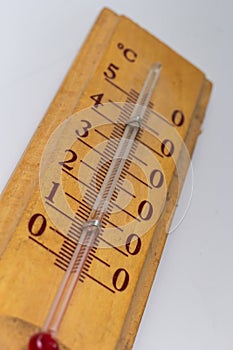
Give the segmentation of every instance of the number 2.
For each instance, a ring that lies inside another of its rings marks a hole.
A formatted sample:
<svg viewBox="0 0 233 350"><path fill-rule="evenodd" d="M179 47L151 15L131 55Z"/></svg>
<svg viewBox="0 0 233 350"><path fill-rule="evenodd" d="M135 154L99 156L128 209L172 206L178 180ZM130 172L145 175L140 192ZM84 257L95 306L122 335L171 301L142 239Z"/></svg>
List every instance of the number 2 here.
<svg viewBox="0 0 233 350"><path fill-rule="evenodd" d="M71 166L67 165L67 163L72 163L76 161L77 159L77 154L71 149L66 149L68 150L64 150L66 151L64 152L71 153L72 157L71 155L71 158L61 162L58 163L66 169L66 170L70 171L74 168Z"/></svg>

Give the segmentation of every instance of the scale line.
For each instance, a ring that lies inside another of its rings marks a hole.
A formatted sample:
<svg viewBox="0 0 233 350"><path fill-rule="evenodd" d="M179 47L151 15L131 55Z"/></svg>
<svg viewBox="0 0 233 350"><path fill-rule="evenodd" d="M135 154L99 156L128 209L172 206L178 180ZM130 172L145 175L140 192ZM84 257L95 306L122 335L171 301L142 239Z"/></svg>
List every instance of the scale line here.
<svg viewBox="0 0 233 350"><path fill-rule="evenodd" d="M112 289L110 288L106 285L92 276L87 273L88 272L83 271L83 274L91 279L100 285L108 290L113 293L117 293Z"/></svg>
<svg viewBox="0 0 233 350"><path fill-rule="evenodd" d="M132 173L127 170L125 170L126 173L131 176L137 180L141 183L145 185L147 187L151 189L152 189L152 186L151 186L147 183L142 180Z"/></svg>
<svg viewBox="0 0 233 350"><path fill-rule="evenodd" d="M108 245L115 249L116 250L120 253L127 257L128 257L128 254L123 251L115 246L111 243L103 238L104 237L99 236L98 238Z"/></svg>
<svg viewBox="0 0 233 350"><path fill-rule="evenodd" d="M152 109L150 109L150 112L156 116L164 122L173 127L175 126L167 120L167 119L157 112Z"/></svg>
<svg viewBox="0 0 233 350"><path fill-rule="evenodd" d="M95 255L96 254L90 253L89 254L90 256L96 259L108 267L110 267L110 264L109 264L100 258Z"/></svg>
<svg viewBox="0 0 233 350"><path fill-rule="evenodd" d="M61 251L63 251L68 254L71 255L73 254L76 247L71 246L63 245L60 250Z"/></svg>
<svg viewBox="0 0 233 350"><path fill-rule="evenodd" d="M116 84L114 83L110 80L106 78L104 79L113 86L118 89L122 92L128 96L131 95L129 93L122 88Z"/></svg>
<svg viewBox="0 0 233 350"><path fill-rule="evenodd" d="M143 164L143 165L148 166L148 164L141 160L141 159L134 155L130 155L130 157L134 158Z"/></svg>
<svg viewBox="0 0 233 350"><path fill-rule="evenodd" d="M144 124L144 128L149 130L157 136L159 136L159 132L158 132L151 127L146 124Z"/></svg>
<svg viewBox="0 0 233 350"><path fill-rule="evenodd" d="M97 173L97 170L87 163L85 161L81 160L81 163L88 167L90 169L94 172Z"/></svg>
<svg viewBox="0 0 233 350"><path fill-rule="evenodd" d="M60 263L55 262L54 265L56 266L65 272L66 272L67 268L67 266L65 267L66 266L61 266Z"/></svg>
<svg viewBox="0 0 233 350"><path fill-rule="evenodd" d="M104 223L104 221L108 223L120 231L123 232L123 229L122 229L108 219L106 218L104 218L103 221Z"/></svg>
<svg viewBox="0 0 233 350"><path fill-rule="evenodd" d="M162 158L163 158L163 155L157 151L155 150L147 144L145 143L140 139L138 139L138 143L139 142L149 149L153 152L155 153Z"/></svg>
<svg viewBox="0 0 233 350"><path fill-rule="evenodd" d="M77 140L81 142L89 148L91 149L101 156L103 156L103 154L95 148L80 138Z"/></svg>
<svg viewBox="0 0 233 350"><path fill-rule="evenodd" d="M67 240L72 242L76 244L76 242L71 239L67 236L63 234L59 231L51 226L49 226L49 230L50 229L55 232L62 237Z"/></svg>
<svg viewBox="0 0 233 350"><path fill-rule="evenodd" d="M91 107L92 110L101 116L110 123L113 124L117 124L115 122L108 117L106 116L102 113L98 111L93 107Z"/></svg>
<svg viewBox="0 0 233 350"><path fill-rule="evenodd" d="M126 193L134 198L136 198L136 195L133 194L121 186L119 185L116 186L121 190L122 190Z"/></svg>
<svg viewBox="0 0 233 350"><path fill-rule="evenodd" d="M111 138L107 136L98 130L96 129L93 130L101 136L108 140L111 140Z"/></svg>
<svg viewBox="0 0 233 350"><path fill-rule="evenodd" d="M121 107L115 102L110 99L108 101L112 104L117 108L123 111L124 111L124 108Z"/></svg>
<svg viewBox="0 0 233 350"><path fill-rule="evenodd" d="M75 219L74 219L65 213L61 210L56 207L47 201L44 203L48 205L63 215L69 219L74 222L76 222Z"/></svg>
<svg viewBox="0 0 233 350"><path fill-rule="evenodd" d="M47 251L58 257L59 257L61 256L49 248L47 247L42 243L38 241L34 238L32 236L28 236L29 238L30 239L36 243L37 243Z"/></svg>
<svg viewBox="0 0 233 350"><path fill-rule="evenodd" d="M91 208L89 208L86 204L79 200L78 199L67 192L65 192L66 195L77 202L81 205L85 207L87 210L91 210Z"/></svg>
<svg viewBox="0 0 233 350"><path fill-rule="evenodd" d="M79 182L88 188L92 191L96 191L92 188L90 187L92 186L90 186L75 176L63 168L62 167L62 171L63 171L67 174L73 178L77 181Z"/></svg>
<svg viewBox="0 0 233 350"><path fill-rule="evenodd" d="M121 210L128 215L139 222L140 222L142 221L131 213L121 207L115 203L113 202L111 202L114 206Z"/></svg>

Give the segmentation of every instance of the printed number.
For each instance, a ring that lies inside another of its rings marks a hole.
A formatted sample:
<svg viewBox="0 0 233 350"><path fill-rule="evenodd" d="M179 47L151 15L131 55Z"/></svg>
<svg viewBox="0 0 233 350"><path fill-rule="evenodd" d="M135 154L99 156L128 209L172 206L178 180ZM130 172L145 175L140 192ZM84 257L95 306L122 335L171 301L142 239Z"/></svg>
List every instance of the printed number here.
<svg viewBox="0 0 233 350"><path fill-rule="evenodd" d="M28 224L28 228L30 233L34 236L41 236L44 232L46 228L47 224L46 218L41 214L39 213L35 213L31 218Z"/></svg>
<svg viewBox="0 0 233 350"><path fill-rule="evenodd" d="M98 108L99 105L103 105L103 103L101 102L104 96L104 94L102 93L100 94L98 94L90 96L91 99L95 101L94 106L94 107Z"/></svg>
<svg viewBox="0 0 233 350"><path fill-rule="evenodd" d="M180 110L175 110L172 115L172 121L174 125L179 127L183 125L185 120L185 118L184 113Z"/></svg>
<svg viewBox="0 0 233 350"><path fill-rule="evenodd" d="M92 125L88 120L81 120L82 124L83 124L81 132L77 129L75 131L77 136L80 137L87 137L88 135L88 130L91 129Z"/></svg>
<svg viewBox="0 0 233 350"><path fill-rule="evenodd" d="M119 67L118 67L112 63L110 63L107 69L108 70L104 72L105 77L108 77L106 78L113 80L111 79L115 79L116 75L116 71L119 70Z"/></svg>
<svg viewBox="0 0 233 350"><path fill-rule="evenodd" d="M64 151L71 154L71 158L61 162L59 162L59 164L69 171L70 171L74 168L71 166L67 165L67 164L75 162L77 159L78 158L76 153L71 149L68 149Z"/></svg>
<svg viewBox="0 0 233 350"><path fill-rule="evenodd" d="M162 172L158 169L155 169L151 172L150 177L150 181L151 185L155 188L159 188L163 185L164 181L164 176Z"/></svg>
<svg viewBox="0 0 233 350"><path fill-rule="evenodd" d="M141 239L135 234L130 234L127 238L126 244L126 248L127 252L131 255L136 255L140 252L142 243L141 244Z"/></svg>
<svg viewBox="0 0 233 350"><path fill-rule="evenodd" d="M147 200L143 200L139 205L138 209L138 213L141 219L146 221L150 219L152 217L153 213L153 208L152 204L148 201Z"/></svg>
<svg viewBox="0 0 233 350"><path fill-rule="evenodd" d="M50 196L45 197L45 199L46 199L52 203L54 203L54 200L53 200L58 188L60 184L53 181L52 182L53 186L49 195Z"/></svg>
<svg viewBox="0 0 233 350"><path fill-rule="evenodd" d="M161 150L163 155L167 157L171 157L173 155L174 151L174 145L172 141L168 139L166 139L162 142L161 146Z"/></svg>
<svg viewBox="0 0 233 350"><path fill-rule="evenodd" d="M129 274L125 269L121 268L117 270L116 271L113 276L113 284L114 288L118 291L124 291L127 287L129 283Z"/></svg>

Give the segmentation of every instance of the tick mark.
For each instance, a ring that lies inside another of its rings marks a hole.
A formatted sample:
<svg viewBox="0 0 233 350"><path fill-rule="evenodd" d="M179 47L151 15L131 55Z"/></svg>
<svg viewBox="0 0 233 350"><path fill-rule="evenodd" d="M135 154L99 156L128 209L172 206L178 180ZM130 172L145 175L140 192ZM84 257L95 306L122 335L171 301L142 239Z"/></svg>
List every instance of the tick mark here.
<svg viewBox="0 0 233 350"><path fill-rule="evenodd" d="M118 89L126 95L128 96L131 95L122 88L116 84L114 83L110 80L106 78L104 79L113 86Z"/></svg>

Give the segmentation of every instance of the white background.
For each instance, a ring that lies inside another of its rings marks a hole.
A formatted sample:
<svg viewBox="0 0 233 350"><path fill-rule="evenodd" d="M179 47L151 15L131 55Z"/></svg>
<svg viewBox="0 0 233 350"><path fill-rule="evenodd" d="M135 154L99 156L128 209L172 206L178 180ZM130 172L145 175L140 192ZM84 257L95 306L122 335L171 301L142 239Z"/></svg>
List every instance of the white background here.
<svg viewBox="0 0 233 350"><path fill-rule="evenodd" d="M154 0L76 1L72 0L8 1L1 0L0 21L0 151L0 189L2 190L21 155L56 92L101 8L107 6L121 14L125 14L155 35L204 71L215 85L203 127L203 132L198 141L193 159L194 175L194 190L189 210L183 221L176 231L169 237L134 346L134 350L207 350L232 350L233 336L233 282L232 278L233 258L232 214L233 144L232 137L233 117L232 113L233 91L233 2L229 0L168 0L158 1ZM185 191L180 206L185 201Z"/></svg>

